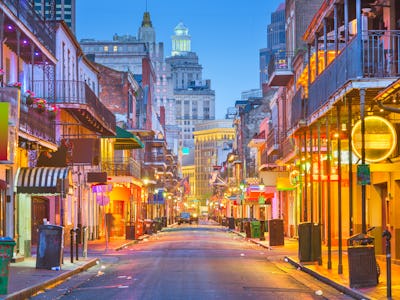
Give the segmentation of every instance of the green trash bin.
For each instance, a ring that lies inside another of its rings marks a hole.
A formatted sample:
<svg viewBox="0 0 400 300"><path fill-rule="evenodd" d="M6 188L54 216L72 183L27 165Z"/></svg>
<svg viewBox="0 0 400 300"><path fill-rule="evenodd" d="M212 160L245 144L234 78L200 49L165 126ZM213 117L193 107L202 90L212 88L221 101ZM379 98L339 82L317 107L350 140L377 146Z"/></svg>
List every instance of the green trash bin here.
<svg viewBox="0 0 400 300"><path fill-rule="evenodd" d="M260 233L261 229L260 225L260 221L251 221L251 237L254 238L260 238Z"/></svg>
<svg viewBox="0 0 400 300"><path fill-rule="evenodd" d="M16 244L14 240L9 237L0 237L0 266L1 270L0 277L0 294L7 294L8 290L9 265L10 262L13 256L13 251L15 244Z"/></svg>

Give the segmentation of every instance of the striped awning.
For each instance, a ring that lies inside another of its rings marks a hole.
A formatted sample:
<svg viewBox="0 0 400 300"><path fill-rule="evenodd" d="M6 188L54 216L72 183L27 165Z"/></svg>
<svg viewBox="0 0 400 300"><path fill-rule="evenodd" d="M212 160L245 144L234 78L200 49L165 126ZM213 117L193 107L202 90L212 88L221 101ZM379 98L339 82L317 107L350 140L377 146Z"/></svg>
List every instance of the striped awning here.
<svg viewBox="0 0 400 300"><path fill-rule="evenodd" d="M70 169L67 167L36 167L34 168L19 168L17 173L16 190L17 193L35 194L57 194L61 193L61 190L66 191L68 187L71 183L72 175Z"/></svg>

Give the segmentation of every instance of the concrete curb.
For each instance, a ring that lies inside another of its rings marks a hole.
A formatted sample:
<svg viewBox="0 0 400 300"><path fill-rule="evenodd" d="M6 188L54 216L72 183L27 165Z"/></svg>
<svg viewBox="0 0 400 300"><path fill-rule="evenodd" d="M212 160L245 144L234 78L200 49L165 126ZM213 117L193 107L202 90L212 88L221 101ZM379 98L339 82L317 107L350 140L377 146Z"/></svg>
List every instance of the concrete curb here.
<svg viewBox="0 0 400 300"><path fill-rule="evenodd" d="M73 270L71 270L61 274L58 276L30 287L21 290L8 295L3 299L26 299L46 288L51 286L60 281L63 281L70 277L86 270L96 265L99 260L97 257L80 266Z"/></svg>
<svg viewBox="0 0 400 300"><path fill-rule="evenodd" d="M287 256L285 256L285 261L292 265L298 269L312 276L322 282L329 285L339 291L356 299L363 300L373 300L373 298L368 298L364 295L352 289L337 283L334 281L316 272L297 262L291 258Z"/></svg>

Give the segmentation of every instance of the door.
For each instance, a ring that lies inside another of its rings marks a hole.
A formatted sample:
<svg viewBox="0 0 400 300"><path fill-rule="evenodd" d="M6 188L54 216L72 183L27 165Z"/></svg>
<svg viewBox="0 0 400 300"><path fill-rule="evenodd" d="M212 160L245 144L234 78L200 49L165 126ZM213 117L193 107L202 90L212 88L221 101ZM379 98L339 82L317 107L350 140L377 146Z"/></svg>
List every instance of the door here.
<svg viewBox="0 0 400 300"><path fill-rule="evenodd" d="M38 240L38 230L40 225L43 225L43 219L45 219L49 220L49 201L47 198L41 197L32 197L32 216L31 241L32 245L36 245Z"/></svg>

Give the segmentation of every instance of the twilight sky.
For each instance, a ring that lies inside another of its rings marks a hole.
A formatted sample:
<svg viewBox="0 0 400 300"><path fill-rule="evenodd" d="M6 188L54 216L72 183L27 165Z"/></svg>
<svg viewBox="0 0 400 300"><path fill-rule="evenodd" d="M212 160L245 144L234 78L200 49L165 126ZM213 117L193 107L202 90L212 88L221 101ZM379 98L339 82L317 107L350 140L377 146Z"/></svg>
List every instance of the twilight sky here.
<svg viewBox="0 0 400 300"><path fill-rule="evenodd" d="M221 0L147 0L147 6L156 34L156 41L164 43L165 57L171 56L171 37L175 26L181 21L187 26L192 40L191 45L192 51L197 53L200 63L203 67L203 79L211 79L211 87L215 90L216 98L216 119L224 118L227 108L234 106L234 102L240 98L242 91L259 87L259 49L267 47L266 32L267 26L270 22L270 14L285 0L253 0L243 1ZM146 0L117 0L109 1L87 0L76 0L77 10L76 32L78 40L85 38L94 38L98 40L112 40L113 34L124 34L137 35L146 6Z"/></svg>

